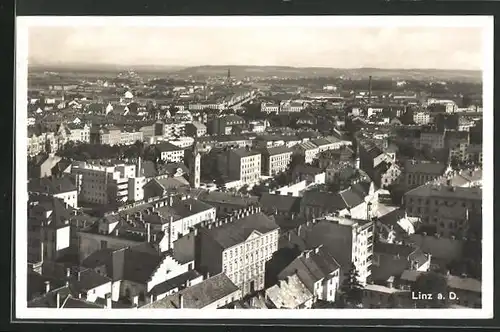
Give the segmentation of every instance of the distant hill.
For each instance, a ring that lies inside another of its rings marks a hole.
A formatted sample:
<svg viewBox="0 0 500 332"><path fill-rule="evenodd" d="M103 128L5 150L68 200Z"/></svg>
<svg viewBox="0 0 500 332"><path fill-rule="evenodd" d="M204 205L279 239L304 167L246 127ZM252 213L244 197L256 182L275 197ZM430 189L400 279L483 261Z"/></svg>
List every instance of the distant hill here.
<svg viewBox="0 0 500 332"><path fill-rule="evenodd" d="M229 68L232 77L240 78L245 76L278 77L289 78L329 76L336 77L345 76L346 78L357 79L372 77L377 78L420 79L453 80L482 81L482 71L460 70L418 69L389 69L367 68L340 69L338 68L306 67L300 68L296 67L278 66L198 66L185 68L174 73L180 76L225 76Z"/></svg>

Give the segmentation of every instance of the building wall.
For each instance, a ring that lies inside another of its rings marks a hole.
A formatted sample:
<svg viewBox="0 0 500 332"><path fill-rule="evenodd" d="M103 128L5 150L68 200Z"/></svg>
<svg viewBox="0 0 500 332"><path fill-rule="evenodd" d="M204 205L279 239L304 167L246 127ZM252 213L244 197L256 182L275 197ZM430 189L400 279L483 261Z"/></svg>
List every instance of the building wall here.
<svg viewBox="0 0 500 332"><path fill-rule="evenodd" d="M458 260L462 259L463 255L463 244L464 244L462 240L454 240L450 238L438 238L434 236L426 236L419 234L412 234L410 238L412 242L413 242L425 252L431 254L433 258L440 259L447 261Z"/></svg>
<svg viewBox="0 0 500 332"><path fill-rule="evenodd" d="M278 230L259 235L255 234L251 236L244 242L227 249L223 251L223 255L222 260L223 270L230 279L242 290L243 294L251 293L251 285L252 281L254 290L260 290L264 288L265 276L265 265L272 257L273 253L278 250Z"/></svg>
<svg viewBox="0 0 500 332"><path fill-rule="evenodd" d="M112 294L112 283L110 280L109 282L94 288L87 291L86 296L86 300L90 302L94 302L98 299L96 298L100 298L104 299L105 298L107 294Z"/></svg>
<svg viewBox="0 0 500 332"><path fill-rule="evenodd" d="M94 252L104 248L109 248L118 249L122 248L126 246L133 246L141 243L141 242L129 240L122 238L118 237L92 233L78 232L79 244L79 257L81 261L87 257Z"/></svg>
<svg viewBox="0 0 500 332"><path fill-rule="evenodd" d="M172 163L179 163L183 161L184 155L184 150L180 149L180 150L171 151L161 152L161 159L167 162Z"/></svg>
<svg viewBox="0 0 500 332"><path fill-rule="evenodd" d="M155 271L153 273L150 280L147 282L147 286L146 290L149 292L153 287L159 284L182 274L188 271L188 264L182 265L171 256L166 256Z"/></svg>
<svg viewBox="0 0 500 332"><path fill-rule="evenodd" d="M54 197L59 198L63 200L65 204L67 204L72 207L77 208L78 208L78 198L77 200L78 195L77 190L73 190L75 191L71 191L63 193L53 195Z"/></svg>

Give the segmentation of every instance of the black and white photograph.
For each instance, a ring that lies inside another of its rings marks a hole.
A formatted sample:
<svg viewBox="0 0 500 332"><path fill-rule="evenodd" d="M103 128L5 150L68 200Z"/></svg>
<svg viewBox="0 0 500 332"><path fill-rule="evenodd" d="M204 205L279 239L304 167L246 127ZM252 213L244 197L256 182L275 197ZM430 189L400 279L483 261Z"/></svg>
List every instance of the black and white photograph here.
<svg viewBox="0 0 500 332"><path fill-rule="evenodd" d="M17 17L16 58L16 162L15 305L17 318L46 319L111 318L209 319L356 318L493 318L493 17L481 16L385 16L79 17Z"/></svg>

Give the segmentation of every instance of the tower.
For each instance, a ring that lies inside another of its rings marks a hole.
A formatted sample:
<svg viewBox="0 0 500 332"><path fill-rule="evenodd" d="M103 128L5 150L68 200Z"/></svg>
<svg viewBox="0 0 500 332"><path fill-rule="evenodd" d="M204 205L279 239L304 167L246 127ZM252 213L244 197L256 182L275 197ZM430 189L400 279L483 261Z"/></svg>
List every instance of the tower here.
<svg viewBox="0 0 500 332"><path fill-rule="evenodd" d="M189 181L192 188L199 188L200 186L201 168L201 155L198 150L197 144L195 142L193 146L193 147L190 151L188 158L189 159L188 163L189 169Z"/></svg>
<svg viewBox="0 0 500 332"><path fill-rule="evenodd" d="M372 76L369 76L369 80L368 95L368 103L371 104L371 100L372 88Z"/></svg>

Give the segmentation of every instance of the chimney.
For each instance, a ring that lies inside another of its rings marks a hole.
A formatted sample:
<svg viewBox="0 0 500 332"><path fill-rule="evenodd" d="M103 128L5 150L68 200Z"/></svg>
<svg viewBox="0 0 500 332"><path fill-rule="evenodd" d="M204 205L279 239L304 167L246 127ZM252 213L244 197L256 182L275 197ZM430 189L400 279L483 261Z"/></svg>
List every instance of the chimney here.
<svg viewBox="0 0 500 332"><path fill-rule="evenodd" d="M283 280L279 280L278 284L279 288L283 288L285 283L285 281Z"/></svg>
<svg viewBox="0 0 500 332"><path fill-rule="evenodd" d="M189 204L189 211L192 211L192 204Z"/></svg>
<svg viewBox="0 0 500 332"><path fill-rule="evenodd" d="M184 307L184 299L182 293L179 293L179 309L183 309Z"/></svg>
<svg viewBox="0 0 500 332"><path fill-rule="evenodd" d="M68 268L66 270L66 276L68 279L71 275L71 270L72 269Z"/></svg>
<svg viewBox="0 0 500 332"><path fill-rule="evenodd" d="M314 250L315 254L318 254L319 252L320 246L316 247Z"/></svg>
<svg viewBox="0 0 500 332"><path fill-rule="evenodd" d="M81 271L78 271L77 274L77 280L80 281L81 279Z"/></svg>
<svg viewBox="0 0 500 332"><path fill-rule="evenodd" d="M105 296L106 303L106 307L107 309L111 309L112 307L112 300L111 293L107 293Z"/></svg>
<svg viewBox="0 0 500 332"><path fill-rule="evenodd" d="M169 198L168 204L171 208L173 204L173 195L170 195Z"/></svg>
<svg viewBox="0 0 500 332"><path fill-rule="evenodd" d="M209 279L210 277L210 272L206 272L206 276L205 279Z"/></svg>
<svg viewBox="0 0 500 332"><path fill-rule="evenodd" d="M134 307L137 307L138 306L139 298L138 300L138 295L134 295L132 301Z"/></svg>
<svg viewBox="0 0 500 332"><path fill-rule="evenodd" d="M50 281L45 281L45 292L48 293L50 292Z"/></svg>
<svg viewBox="0 0 500 332"><path fill-rule="evenodd" d="M57 292L56 297L56 307L59 308L61 307L61 297L59 292Z"/></svg>
<svg viewBox="0 0 500 332"><path fill-rule="evenodd" d="M146 223L146 239L149 244L151 241L151 225L150 223Z"/></svg>
<svg viewBox="0 0 500 332"><path fill-rule="evenodd" d="M40 259L42 264L44 260L44 243L42 240L40 243Z"/></svg>
<svg viewBox="0 0 500 332"><path fill-rule="evenodd" d="M310 251L309 250L304 252L304 256L307 260L310 256Z"/></svg>

